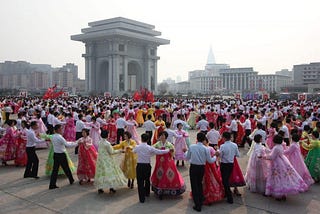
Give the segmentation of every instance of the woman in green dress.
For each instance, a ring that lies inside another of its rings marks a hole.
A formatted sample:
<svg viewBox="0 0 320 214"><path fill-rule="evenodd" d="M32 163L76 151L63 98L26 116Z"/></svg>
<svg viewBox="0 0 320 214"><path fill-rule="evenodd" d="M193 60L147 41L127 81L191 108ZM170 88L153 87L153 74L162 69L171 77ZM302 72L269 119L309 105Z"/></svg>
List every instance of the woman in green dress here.
<svg viewBox="0 0 320 214"><path fill-rule="evenodd" d="M111 155L121 152L121 150L115 151L109 142L106 140L108 136L108 131L104 130L101 133L101 139L98 144L99 147L98 152L98 156L96 164L96 171L94 180L94 184L97 189L99 194L103 193L105 188L109 188L110 193L114 193L116 192L114 188L125 186L127 181L122 171Z"/></svg>
<svg viewBox="0 0 320 214"><path fill-rule="evenodd" d="M312 139L310 139L310 144L305 143L307 142L302 141L302 147L307 150L309 150L308 154L305 160L305 163L310 172L310 173L312 177L315 181L317 184L320 180L320 147L319 132L313 131L312 134Z"/></svg>

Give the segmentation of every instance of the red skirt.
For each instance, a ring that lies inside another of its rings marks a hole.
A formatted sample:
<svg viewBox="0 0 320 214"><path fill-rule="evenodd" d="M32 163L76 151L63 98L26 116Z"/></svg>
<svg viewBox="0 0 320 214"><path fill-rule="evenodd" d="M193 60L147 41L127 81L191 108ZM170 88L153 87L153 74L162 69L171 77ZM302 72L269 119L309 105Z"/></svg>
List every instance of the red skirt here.
<svg viewBox="0 0 320 214"><path fill-rule="evenodd" d="M93 145L88 148L85 148L84 144L80 144L79 147L78 162L77 175L79 180L86 180L93 179L95 175L96 168L97 152L94 146Z"/></svg>
<svg viewBox="0 0 320 214"><path fill-rule="evenodd" d="M231 187L236 187L245 186L246 184L241 170L236 157L234 157L234 164L232 173L230 177L229 182Z"/></svg>
<svg viewBox="0 0 320 214"><path fill-rule="evenodd" d="M166 153L168 154L158 155L156 157L156 162L155 167L153 173L151 177L152 189L156 195L175 195L173 196L179 195L185 192L186 188L183 178L177 169L174 161L171 155L171 153Z"/></svg>

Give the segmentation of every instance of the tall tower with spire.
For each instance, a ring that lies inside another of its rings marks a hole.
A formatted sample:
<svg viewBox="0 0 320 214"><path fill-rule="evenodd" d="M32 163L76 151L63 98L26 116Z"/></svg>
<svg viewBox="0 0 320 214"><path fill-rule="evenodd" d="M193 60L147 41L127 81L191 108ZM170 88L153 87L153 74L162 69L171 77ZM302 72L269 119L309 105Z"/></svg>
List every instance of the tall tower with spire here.
<svg viewBox="0 0 320 214"><path fill-rule="evenodd" d="M216 64L215 59L212 48L212 46L210 46L210 49L208 55L207 61L207 65L210 64Z"/></svg>

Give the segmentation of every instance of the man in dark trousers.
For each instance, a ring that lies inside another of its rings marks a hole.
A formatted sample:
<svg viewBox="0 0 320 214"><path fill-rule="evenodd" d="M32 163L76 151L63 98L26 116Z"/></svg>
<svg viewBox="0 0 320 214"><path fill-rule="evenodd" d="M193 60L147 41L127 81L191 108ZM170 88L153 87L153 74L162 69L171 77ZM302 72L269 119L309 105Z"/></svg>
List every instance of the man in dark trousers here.
<svg viewBox="0 0 320 214"><path fill-rule="evenodd" d="M145 133L144 132L141 136L141 143L134 148L133 152L137 153L138 157L136 169L137 180L139 199L140 202L143 203L145 202L145 197L150 195L150 184L151 168L150 161L151 156L155 155L156 154L165 154L169 152L170 151L169 149L163 150L159 150L147 144L147 143L149 139L149 135Z"/></svg>
<svg viewBox="0 0 320 214"><path fill-rule="evenodd" d="M53 157L54 161L52 174L51 175L49 189L54 189L59 187L56 184L59 167L61 166L66 176L68 177L70 184L74 184L74 180L70 169L68 163L66 155L66 146L69 147L75 146L78 144L76 143L67 143L67 141L63 138L62 133L62 126L59 124L54 127L54 133L52 137L52 142L54 153Z"/></svg>
<svg viewBox="0 0 320 214"><path fill-rule="evenodd" d="M220 168L221 174L226 196L227 198L227 202L231 204L233 203L233 199L232 194L230 188L229 180L233 169L234 157L239 157L239 152L237 144L231 142L231 135L228 131L223 133L223 138L225 139L225 143L220 146L220 153L221 161Z"/></svg>
<svg viewBox="0 0 320 214"><path fill-rule="evenodd" d="M189 172L192 194L192 196L195 204L192 208L200 213L201 211L202 204L205 199L203 196L203 189L202 182L204 174L206 160L210 163L212 163L216 161L216 157L211 158L211 156L209 150L203 144L203 143L206 139L206 137L204 133L200 131L197 135L197 143L190 146L188 151L185 154L186 159L189 160L190 164ZM215 154L218 155L218 153Z"/></svg>
<svg viewBox="0 0 320 214"><path fill-rule="evenodd" d="M38 124L37 121L32 121L30 125L30 129L27 132L27 142L26 146L27 160L26 168L24 174L24 178L31 177L38 179L38 172L39 160L37 155L35 151L35 148L36 144L45 142L45 140L42 140L36 137L35 130L39 129L38 128Z"/></svg>

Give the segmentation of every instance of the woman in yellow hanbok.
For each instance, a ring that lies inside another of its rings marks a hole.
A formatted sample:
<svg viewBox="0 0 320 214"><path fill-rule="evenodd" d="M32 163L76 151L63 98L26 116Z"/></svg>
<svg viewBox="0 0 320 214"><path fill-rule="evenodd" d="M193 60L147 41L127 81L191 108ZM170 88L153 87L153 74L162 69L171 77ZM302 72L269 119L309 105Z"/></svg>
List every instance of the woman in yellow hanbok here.
<svg viewBox="0 0 320 214"><path fill-rule="evenodd" d="M152 144L154 144L158 141L159 133L163 132L166 127L166 125L161 115L159 115L158 118L159 119L154 122L156 123L154 123L157 128L154 133L153 138Z"/></svg>
<svg viewBox="0 0 320 214"><path fill-rule="evenodd" d="M154 122L155 120L154 114L155 110L154 108L149 106L148 110L147 108L147 113L145 119L146 120L148 120L148 115L149 115L153 116L151 117L151 121Z"/></svg>
<svg viewBox="0 0 320 214"><path fill-rule="evenodd" d="M143 117L144 111L141 106L140 106L136 113L136 121L138 124L140 128L142 126L144 122L144 118Z"/></svg>
<svg viewBox="0 0 320 214"><path fill-rule="evenodd" d="M122 161L121 166L120 166L125 176L127 177L128 181L128 187L133 188L134 186L134 180L136 177L136 171L137 157L136 153L133 153L132 149L136 146L136 142L132 139L131 140L131 135L128 131L124 132L124 141L122 141L117 145L113 145L113 149L117 150L122 149L125 153L124 159Z"/></svg>

